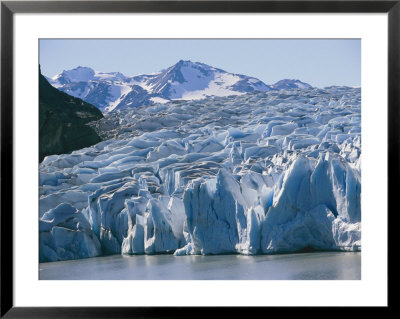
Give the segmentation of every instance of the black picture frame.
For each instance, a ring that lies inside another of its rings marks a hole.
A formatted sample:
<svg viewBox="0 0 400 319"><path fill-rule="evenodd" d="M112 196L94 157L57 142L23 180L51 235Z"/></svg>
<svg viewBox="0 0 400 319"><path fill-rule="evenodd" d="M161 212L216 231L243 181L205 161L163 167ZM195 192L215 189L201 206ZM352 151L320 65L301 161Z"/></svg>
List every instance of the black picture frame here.
<svg viewBox="0 0 400 319"><path fill-rule="evenodd" d="M128 12L191 13L211 12L222 13L226 12L249 13L265 12L278 13L388 13L388 164L388 218L392 217L389 212L393 213L397 191L396 185L399 179L399 149L400 139L398 126L400 98L400 0L392 1L371 1L367 0L349 1L282 1L273 1L1 1L1 176L1 220L1 317L12 318L126 318L136 317L141 318L152 318L164 317L171 318L182 317L189 318L193 315L217 314L215 309L200 308L195 310L173 307L169 308L93 307L65 307L61 308L39 307L30 308L14 307L13 298L13 226L13 179L13 22L15 13L124 13ZM223 316L238 312L234 309L218 308ZM291 308L299 315L306 314L308 308ZM339 314L341 310L337 307L330 310ZM389 232L388 247L392 241L389 236L394 232ZM387 306L382 309L390 309L390 297ZM268 313L277 310L277 308L269 308Z"/></svg>

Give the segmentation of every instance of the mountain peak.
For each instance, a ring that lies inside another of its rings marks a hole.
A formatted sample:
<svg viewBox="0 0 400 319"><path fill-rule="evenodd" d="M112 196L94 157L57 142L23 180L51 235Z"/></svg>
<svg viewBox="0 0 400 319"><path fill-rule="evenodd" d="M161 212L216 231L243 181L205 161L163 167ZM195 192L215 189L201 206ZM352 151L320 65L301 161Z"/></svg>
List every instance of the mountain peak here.
<svg viewBox="0 0 400 319"><path fill-rule="evenodd" d="M172 68L191 67L195 67L200 65L202 64L198 62L194 62L190 60L182 60L182 59L177 62L177 63L172 66Z"/></svg>
<svg viewBox="0 0 400 319"><path fill-rule="evenodd" d="M174 65L171 67L180 67L197 68L210 69L214 70L215 68L209 65L205 64L201 62L197 62L189 60L185 60L181 59Z"/></svg>
<svg viewBox="0 0 400 319"><path fill-rule="evenodd" d="M88 67L85 67L79 66L75 68L70 70L64 70L59 74L54 77L53 76L53 80L57 81L63 84L74 82L85 82L90 80L94 78L95 72L94 70Z"/></svg>
<svg viewBox="0 0 400 319"><path fill-rule="evenodd" d="M178 61L177 64L196 64L199 62L193 62L190 60L184 60L182 59Z"/></svg>
<svg viewBox="0 0 400 319"><path fill-rule="evenodd" d="M309 84L301 81L297 79L283 79L270 86L275 90L288 89L300 89L311 88L313 87Z"/></svg>
<svg viewBox="0 0 400 319"><path fill-rule="evenodd" d="M63 72L73 72L71 71L78 72L94 72L94 70L92 68L83 66L78 66L74 68L69 70L63 70Z"/></svg>

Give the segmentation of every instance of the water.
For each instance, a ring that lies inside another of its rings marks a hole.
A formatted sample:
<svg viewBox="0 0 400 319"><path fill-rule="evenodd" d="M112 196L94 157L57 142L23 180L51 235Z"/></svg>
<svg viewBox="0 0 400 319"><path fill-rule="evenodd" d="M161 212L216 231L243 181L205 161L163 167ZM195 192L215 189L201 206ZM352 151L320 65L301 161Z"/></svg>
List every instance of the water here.
<svg viewBox="0 0 400 319"><path fill-rule="evenodd" d="M232 255L200 256L147 255L135 256L124 256L118 255L77 260L48 263L40 263L39 268L39 279L52 280L58 279L65 280L160 280L170 279L175 280L181 279L186 280L290 280L361 280L361 253L327 252L320 253L310 253L275 255L262 255L254 256Z"/></svg>

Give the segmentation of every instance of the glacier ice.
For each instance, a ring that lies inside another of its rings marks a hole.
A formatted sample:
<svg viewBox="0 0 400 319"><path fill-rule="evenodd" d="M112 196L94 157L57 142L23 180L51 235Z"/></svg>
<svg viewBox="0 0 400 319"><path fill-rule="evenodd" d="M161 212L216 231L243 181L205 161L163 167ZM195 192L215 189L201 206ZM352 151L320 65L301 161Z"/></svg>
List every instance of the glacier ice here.
<svg viewBox="0 0 400 319"><path fill-rule="evenodd" d="M42 262L64 260L89 257L93 257L101 255L102 251L100 243L98 239L94 234L89 223L83 215L75 208L68 204L61 204L56 207L46 212L39 221L39 261Z"/></svg>
<svg viewBox="0 0 400 319"><path fill-rule="evenodd" d="M238 96L214 97L191 101L177 101L134 108L106 115L104 119L90 124L104 140L96 145L67 154L47 156L39 166L39 184L40 262L81 258L112 254L153 254L168 253L177 255L238 253L247 255L293 252L305 249L357 251L361 250L361 140L360 88L330 87L323 89L311 88L249 93Z"/></svg>

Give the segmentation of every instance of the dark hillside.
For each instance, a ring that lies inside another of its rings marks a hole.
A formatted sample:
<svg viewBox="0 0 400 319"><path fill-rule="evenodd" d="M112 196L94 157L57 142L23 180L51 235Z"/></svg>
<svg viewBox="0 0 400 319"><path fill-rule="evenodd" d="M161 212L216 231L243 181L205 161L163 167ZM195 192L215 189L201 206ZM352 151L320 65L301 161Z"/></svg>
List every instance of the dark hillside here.
<svg viewBox="0 0 400 319"><path fill-rule="evenodd" d="M58 90L49 84L39 70L39 162L41 162L45 156L55 154L69 153L69 152L93 145L101 141L101 139L93 129L85 124L104 117L99 109L92 105Z"/></svg>

